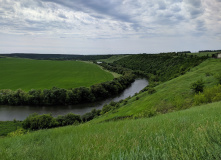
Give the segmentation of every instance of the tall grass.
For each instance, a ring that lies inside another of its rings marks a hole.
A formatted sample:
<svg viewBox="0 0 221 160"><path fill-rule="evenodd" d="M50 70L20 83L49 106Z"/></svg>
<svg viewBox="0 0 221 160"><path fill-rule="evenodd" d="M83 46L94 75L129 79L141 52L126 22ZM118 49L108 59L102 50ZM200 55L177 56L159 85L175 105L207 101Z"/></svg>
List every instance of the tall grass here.
<svg viewBox="0 0 221 160"><path fill-rule="evenodd" d="M221 159L221 131L221 119L220 115L221 111L221 102L211 104L182 111L181 111L146 119L131 120L94 124L89 123L78 126L72 126L47 130L38 131L21 136L0 139L0 159L39 159L43 160L54 159L133 159L189 159Z"/></svg>

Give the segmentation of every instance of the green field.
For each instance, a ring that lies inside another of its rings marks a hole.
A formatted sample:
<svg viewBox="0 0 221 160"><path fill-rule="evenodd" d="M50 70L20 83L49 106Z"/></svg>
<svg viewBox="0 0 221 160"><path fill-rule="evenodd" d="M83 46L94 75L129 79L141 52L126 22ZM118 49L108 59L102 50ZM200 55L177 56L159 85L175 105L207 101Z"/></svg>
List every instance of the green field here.
<svg viewBox="0 0 221 160"><path fill-rule="evenodd" d="M22 136L8 137L0 139L0 158L5 160L10 159L21 159L26 160L34 159L38 160L58 159L56 160L65 159L184 159L221 159L221 115L221 102L197 107L186 110L158 116L152 118L133 120L125 120L121 121L95 124L85 124L77 126L71 126L47 130L36 131Z"/></svg>
<svg viewBox="0 0 221 160"><path fill-rule="evenodd" d="M41 60L37 60L14 58L0 58L0 89L10 89L15 90L20 88L24 90L39 89L49 89L53 87L64 88L66 89L79 87L82 86L88 87L95 84L111 80L115 77L110 73L106 72L96 65L91 63L87 63L79 61L61 61Z"/></svg>

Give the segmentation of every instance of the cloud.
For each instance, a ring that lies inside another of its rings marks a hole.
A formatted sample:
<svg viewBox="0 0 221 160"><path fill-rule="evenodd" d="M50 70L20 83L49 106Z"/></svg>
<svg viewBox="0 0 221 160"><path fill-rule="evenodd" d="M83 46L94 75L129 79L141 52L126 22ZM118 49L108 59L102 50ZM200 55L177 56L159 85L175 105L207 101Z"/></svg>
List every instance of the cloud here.
<svg viewBox="0 0 221 160"><path fill-rule="evenodd" d="M65 1L61 0L41 0L44 2L49 2L56 3L60 5L65 6L73 10L77 11L81 11L87 13L96 18L98 17L101 18L105 18L105 16L109 16L109 17L114 19L123 21L127 22L131 22L132 21L131 17L127 14L123 12L122 12L121 8L123 1L113 0L105 0L101 1L93 0L88 1L82 0L74 0L76 1L68 0Z"/></svg>
<svg viewBox="0 0 221 160"><path fill-rule="evenodd" d="M201 37L205 36L212 37L219 37L221 32L221 0L136 0L138 1L130 0L102 0L104 1L92 0L88 1L82 0L26 0L0 0L1 5L0 8L0 35L21 35L37 37L52 38L59 38L59 42L62 40L66 42L71 39L86 40L112 41L117 40L135 40L132 42L137 43L141 39L163 39L166 37L173 37L177 38L189 36L190 37Z"/></svg>

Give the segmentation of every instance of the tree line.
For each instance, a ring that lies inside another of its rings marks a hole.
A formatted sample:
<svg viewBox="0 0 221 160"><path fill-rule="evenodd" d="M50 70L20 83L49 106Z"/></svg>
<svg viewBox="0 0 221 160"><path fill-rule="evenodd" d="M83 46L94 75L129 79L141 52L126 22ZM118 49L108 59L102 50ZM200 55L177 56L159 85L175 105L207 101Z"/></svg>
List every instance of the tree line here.
<svg viewBox="0 0 221 160"><path fill-rule="evenodd" d="M81 87L72 89L66 89L54 87L51 89L43 89L45 90L37 89L33 89L27 92L20 89L14 91L9 89L4 89L0 90L0 105L31 105L40 106L45 105L43 106L58 105L72 105L85 103L99 101L115 95L121 92L125 89L135 80L136 76L133 74L128 74L130 75L125 75L118 78L116 78L111 81L105 82L98 84L93 85L89 88L85 87Z"/></svg>

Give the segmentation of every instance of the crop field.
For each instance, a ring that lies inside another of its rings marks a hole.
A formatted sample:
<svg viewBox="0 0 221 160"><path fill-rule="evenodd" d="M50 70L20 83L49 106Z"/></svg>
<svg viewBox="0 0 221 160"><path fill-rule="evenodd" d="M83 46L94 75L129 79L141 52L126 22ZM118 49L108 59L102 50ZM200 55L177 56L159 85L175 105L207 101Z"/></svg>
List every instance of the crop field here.
<svg viewBox="0 0 221 160"><path fill-rule="evenodd" d="M27 91L33 89L49 89L53 87L64 88L66 89L79 87L83 86L88 87L95 84L111 80L115 77L110 73L106 72L96 65L91 63L87 63L79 61L61 61L41 60L37 60L14 58L0 58L0 89L13 89L11 90L21 89Z"/></svg>

